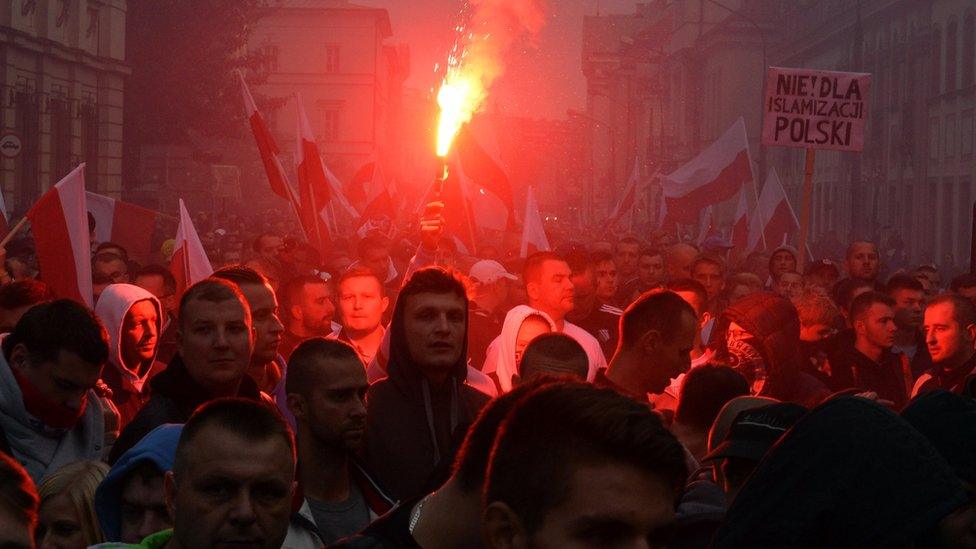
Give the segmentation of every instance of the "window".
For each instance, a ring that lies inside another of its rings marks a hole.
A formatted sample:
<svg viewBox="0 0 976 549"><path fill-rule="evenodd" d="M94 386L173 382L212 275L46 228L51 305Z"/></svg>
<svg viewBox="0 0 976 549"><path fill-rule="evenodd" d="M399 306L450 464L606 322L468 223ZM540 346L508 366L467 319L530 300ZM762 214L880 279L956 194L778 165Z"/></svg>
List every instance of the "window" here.
<svg viewBox="0 0 976 549"><path fill-rule="evenodd" d="M962 115L960 122L960 154L963 159L971 159L973 152L974 110L967 110Z"/></svg>
<svg viewBox="0 0 976 549"><path fill-rule="evenodd" d="M81 130L81 153L86 163L85 175L86 181L92 189L99 190L98 157L99 142L98 113L97 108L93 101L89 101L80 104Z"/></svg>
<svg viewBox="0 0 976 549"><path fill-rule="evenodd" d="M339 130L340 114L338 109L326 109L323 114L324 126L324 140L329 141L334 141L338 140L339 134Z"/></svg>
<svg viewBox="0 0 976 549"><path fill-rule="evenodd" d="M71 148L72 133L71 128L70 105L66 99L53 99L48 102L48 111L50 115L51 150L51 160L52 180L57 181L69 173L72 167Z"/></svg>
<svg viewBox="0 0 976 549"><path fill-rule="evenodd" d="M939 158L939 140L940 136L939 129L939 119L936 117L931 117L929 124L929 159L935 161Z"/></svg>
<svg viewBox="0 0 976 549"><path fill-rule="evenodd" d="M946 30L945 43L945 93L950 93L956 89L957 83L957 76L958 60L957 53L958 49L957 40L957 24L954 19L948 23Z"/></svg>
<svg viewBox="0 0 976 549"><path fill-rule="evenodd" d="M956 130L956 122L955 115L947 115L945 123L945 155L947 159L955 156Z"/></svg>
<svg viewBox="0 0 976 549"><path fill-rule="evenodd" d="M974 85L974 71L976 71L976 44L976 16L971 10L965 17L963 28L962 76L962 87L967 88Z"/></svg>
<svg viewBox="0 0 976 549"><path fill-rule="evenodd" d="M932 38L930 44L930 65L931 75L929 79L930 87L930 95L939 95L940 91L941 75L941 56L942 50L941 33L937 27L933 27Z"/></svg>
<svg viewBox="0 0 976 549"><path fill-rule="evenodd" d="M970 196L970 183L968 179L962 179L959 183L958 187L957 208L957 217L954 224L957 228L957 250L965 246L969 241L971 230L971 223L966 222L970 217L972 204Z"/></svg>
<svg viewBox="0 0 976 549"><path fill-rule="evenodd" d="M331 74L338 73L340 65L339 54L339 45L326 45L325 52L325 72Z"/></svg>
<svg viewBox="0 0 976 549"><path fill-rule="evenodd" d="M955 199L955 183L950 179L946 179L943 184L943 191L941 199L941 207L938 214L940 218L939 220L941 237L941 253L951 253L953 243L952 242L955 224L953 219L955 211L953 207L953 202Z"/></svg>

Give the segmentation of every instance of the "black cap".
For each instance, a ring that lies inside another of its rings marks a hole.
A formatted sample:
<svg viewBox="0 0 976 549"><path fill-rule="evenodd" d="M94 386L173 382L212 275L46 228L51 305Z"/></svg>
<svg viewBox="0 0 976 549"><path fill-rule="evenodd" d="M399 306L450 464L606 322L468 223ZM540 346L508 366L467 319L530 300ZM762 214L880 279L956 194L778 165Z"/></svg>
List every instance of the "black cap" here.
<svg viewBox="0 0 976 549"><path fill-rule="evenodd" d="M790 403L779 403L742 411L735 417L725 440L705 456L703 461L725 458L740 458L759 461L784 433L792 427L808 411L802 406Z"/></svg>

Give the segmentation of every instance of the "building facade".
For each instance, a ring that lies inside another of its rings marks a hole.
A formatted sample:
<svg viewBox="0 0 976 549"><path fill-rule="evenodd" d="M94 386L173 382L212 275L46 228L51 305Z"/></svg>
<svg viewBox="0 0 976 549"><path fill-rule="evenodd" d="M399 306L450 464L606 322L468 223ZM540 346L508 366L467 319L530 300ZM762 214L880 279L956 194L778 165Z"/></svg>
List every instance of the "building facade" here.
<svg viewBox="0 0 976 549"><path fill-rule="evenodd" d="M363 165L378 158L388 173L399 172L402 160L400 135L404 81L409 73L409 55L405 46L387 44L393 33L387 10L360 6L343 0L276 0L269 3L267 15L256 23L249 41L249 50L260 50L268 61L264 82L253 87L256 94L283 100L285 104L269 115L272 131L285 155L295 150L296 116L295 94L300 94L323 157L331 170L346 182Z"/></svg>
<svg viewBox="0 0 976 549"><path fill-rule="evenodd" d="M47 189L81 162L86 162L86 183L89 190L115 196L121 192L122 113L124 81L129 72L125 64L125 0L9 0L0 4L0 124L0 180L9 212L23 212Z"/></svg>
<svg viewBox="0 0 976 549"><path fill-rule="evenodd" d="M864 0L852 1L798 0L790 3L765 0L692 1L688 0L658 0L639 5L634 15L643 21L633 30L607 39L617 43L617 58L626 45L648 35L657 46L641 53L649 74L638 86L637 101L642 107L625 109L627 121L650 119L648 132L638 133L636 151L644 151L644 166L659 166L665 174L693 156L741 116L745 119L753 155L754 171L760 184L769 168L775 166L797 212L800 204L804 165L804 150L760 146L760 133L764 67L779 66L872 73L871 107L863 153L817 151L810 234L814 241L833 231L840 240L871 237L890 249L905 248L912 260L959 268L969 257L973 201L976 197L974 113L976 109L976 54L975 5L965 0ZM602 82L587 65L587 45L584 34L584 72L588 79L588 104L599 117L602 99L594 92ZM616 156L594 133L593 157ZM627 132L626 126L611 117L612 132Z"/></svg>

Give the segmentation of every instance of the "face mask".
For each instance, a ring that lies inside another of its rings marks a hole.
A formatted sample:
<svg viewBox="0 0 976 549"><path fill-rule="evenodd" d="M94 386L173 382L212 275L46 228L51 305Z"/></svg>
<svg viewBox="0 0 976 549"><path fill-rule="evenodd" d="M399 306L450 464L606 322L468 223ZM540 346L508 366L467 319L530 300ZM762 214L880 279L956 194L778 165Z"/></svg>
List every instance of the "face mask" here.
<svg viewBox="0 0 976 549"><path fill-rule="evenodd" d="M729 365L744 376L751 384L753 394L758 394L764 386L766 375L764 361L756 346L755 338L748 335L738 335L730 332L727 339L728 357Z"/></svg>
<svg viewBox="0 0 976 549"><path fill-rule="evenodd" d="M87 403L87 392L82 398L80 405L76 410L50 399L38 390L28 379L24 377L15 369L11 368L22 394L22 398L27 411L33 416L49 427L59 429L69 429L75 426L80 419L84 415Z"/></svg>

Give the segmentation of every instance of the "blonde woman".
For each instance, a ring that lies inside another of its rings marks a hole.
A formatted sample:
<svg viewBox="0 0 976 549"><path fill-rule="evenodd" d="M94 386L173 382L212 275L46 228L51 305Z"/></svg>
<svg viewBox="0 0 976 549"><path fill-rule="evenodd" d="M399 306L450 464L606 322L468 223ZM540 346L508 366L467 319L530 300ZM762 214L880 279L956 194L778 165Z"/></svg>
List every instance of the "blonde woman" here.
<svg viewBox="0 0 976 549"><path fill-rule="evenodd" d="M39 516L39 524L36 533L37 545L39 549L57 548L62 549L84 548L104 541L102 533L94 507L94 495L97 487L107 475L109 468L106 463L93 461L79 461L64 466L43 480L38 490L40 499Z"/></svg>

